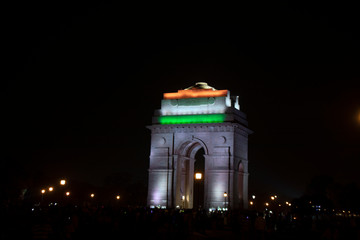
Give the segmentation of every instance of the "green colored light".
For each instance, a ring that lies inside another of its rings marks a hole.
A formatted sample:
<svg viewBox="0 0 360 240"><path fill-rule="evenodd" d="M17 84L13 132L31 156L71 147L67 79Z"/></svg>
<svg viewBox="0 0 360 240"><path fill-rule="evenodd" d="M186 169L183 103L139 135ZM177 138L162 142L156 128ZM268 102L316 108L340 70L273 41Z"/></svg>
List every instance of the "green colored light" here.
<svg viewBox="0 0 360 240"><path fill-rule="evenodd" d="M225 121L226 115L224 114L202 114L198 115L179 115L173 116L175 115L164 116L160 116L159 119L160 124L184 124L205 123L220 123Z"/></svg>

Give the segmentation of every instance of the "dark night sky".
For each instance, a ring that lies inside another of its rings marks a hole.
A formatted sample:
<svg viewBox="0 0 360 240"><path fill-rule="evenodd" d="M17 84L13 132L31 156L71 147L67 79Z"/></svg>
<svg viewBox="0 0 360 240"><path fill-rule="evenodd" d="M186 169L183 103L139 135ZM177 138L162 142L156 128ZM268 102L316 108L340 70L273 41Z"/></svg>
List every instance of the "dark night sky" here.
<svg viewBox="0 0 360 240"><path fill-rule="evenodd" d="M175 91L190 86L199 81L205 81L218 89L229 89L233 95L239 95L242 110L248 115L249 126L254 132L249 141L250 192L271 191L293 197L301 195L310 179L316 175L329 174L337 181L346 183L354 181L360 184L359 170L360 152L360 129L359 16L354 6L324 1L315 5L308 3L296 4L283 2L273 5L206 6L184 5L132 5L116 4L80 5L47 3L9 6L3 36L6 62L4 66L1 88L2 115L3 165L8 173L31 176L42 173L57 177L64 176L101 185L106 176L125 173L146 184L151 132L144 127L150 124L153 111L160 107L162 93Z"/></svg>

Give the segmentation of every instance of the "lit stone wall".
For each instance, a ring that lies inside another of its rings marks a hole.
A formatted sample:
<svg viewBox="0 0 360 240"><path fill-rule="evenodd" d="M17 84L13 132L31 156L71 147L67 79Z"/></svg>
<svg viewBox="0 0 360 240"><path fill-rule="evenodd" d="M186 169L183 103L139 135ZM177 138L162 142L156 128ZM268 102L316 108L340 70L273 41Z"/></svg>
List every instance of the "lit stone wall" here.
<svg viewBox="0 0 360 240"><path fill-rule="evenodd" d="M194 167L195 155L198 150L203 148L205 153L204 186L204 202L202 206L207 209L229 207L234 209L241 208L247 208L248 176L248 136L251 132L247 127L246 115L240 111L237 97L230 97L230 92L225 90L226 96L206 97L206 92L199 89L189 89L193 92L184 92L188 95L201 93L201 98L170 99L164 99L160 110L155 111L152 125L147 127L151 130L151 142L149 172L148 205L152 207L173 208L177 207L186 208L192 208L194 196ZM160 117L167 116L179 117L196 115L200 120L190 120L185 118L184 122L162 122ZM224 114L224 118L216 122L207 123L202 116L212 114ZM228 197L224 199L224 192L228 193ZM183 96L174 94L173 97Z"/></svg>

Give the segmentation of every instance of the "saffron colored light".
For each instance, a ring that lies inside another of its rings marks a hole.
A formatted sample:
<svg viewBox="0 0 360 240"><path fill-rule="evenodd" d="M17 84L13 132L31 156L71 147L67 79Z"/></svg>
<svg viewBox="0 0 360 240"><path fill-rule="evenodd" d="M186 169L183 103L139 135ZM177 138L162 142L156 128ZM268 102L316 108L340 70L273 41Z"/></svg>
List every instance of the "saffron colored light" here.
<svg viewBox="0 0 360 240"><path fill-rule="evenodd" d="M220 123L225 121L226 115L224 114L202 114L198 115L177 115L173 116L173 115L164 116L160 116L159 119L160 124L185 124L206 123Z"/></svg>
<svg viewBox="0 0 360 240"><path fill-rule="evenodd" d="M165 98L163 99L175 99L194 98L214 97L222 97L227 96L228 90L221 90L203 89L196 89L192 90L178 90L178 92L174 93L164 93L163 97Z"/></svg>

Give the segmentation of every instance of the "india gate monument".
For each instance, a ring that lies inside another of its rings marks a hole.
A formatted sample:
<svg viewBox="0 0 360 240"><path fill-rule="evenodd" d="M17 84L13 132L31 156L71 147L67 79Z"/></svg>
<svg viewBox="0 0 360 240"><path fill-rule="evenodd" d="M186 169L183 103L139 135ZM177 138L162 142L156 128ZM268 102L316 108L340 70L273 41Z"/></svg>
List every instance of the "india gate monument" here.
<svg viewBox="0 0 360 240"><path fill-rule="evenodd" d="M229 90L218 90L203 82L198 82L193 86L176 92L164 93L161 103L161 109L155 111L152 121L152 125L147 127L151 130L151 141L147 205L151 207L168 208L182 208L187 209L200 208L208 210L223 209L246 209L248 205L248 135L252 133L248 126L245 113L240 110L239 100L238 96L231 96Z"/></svg>

